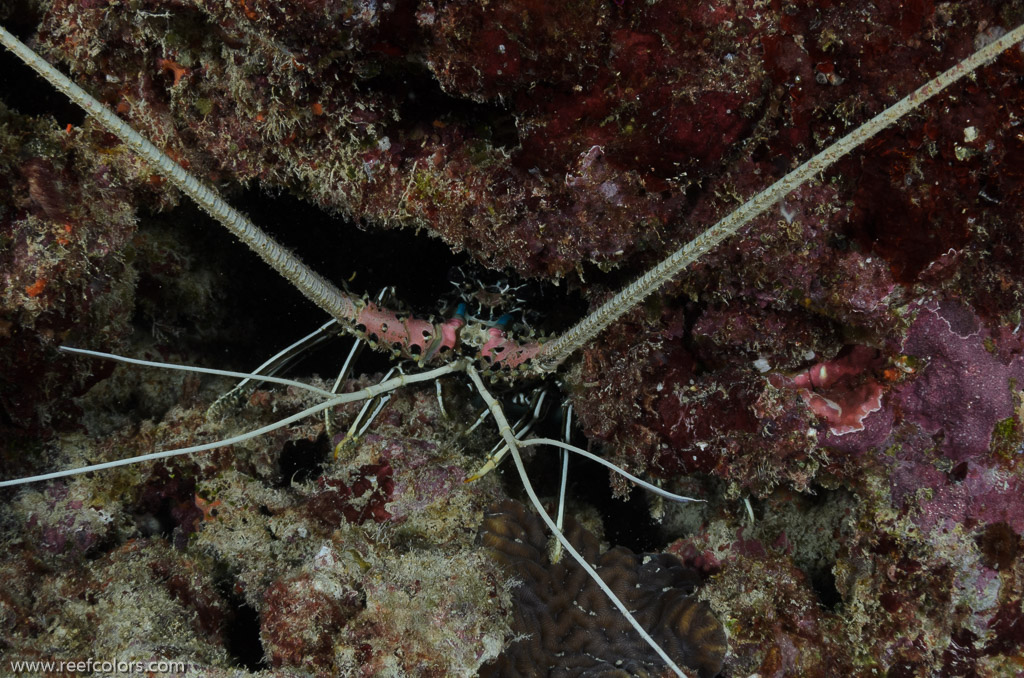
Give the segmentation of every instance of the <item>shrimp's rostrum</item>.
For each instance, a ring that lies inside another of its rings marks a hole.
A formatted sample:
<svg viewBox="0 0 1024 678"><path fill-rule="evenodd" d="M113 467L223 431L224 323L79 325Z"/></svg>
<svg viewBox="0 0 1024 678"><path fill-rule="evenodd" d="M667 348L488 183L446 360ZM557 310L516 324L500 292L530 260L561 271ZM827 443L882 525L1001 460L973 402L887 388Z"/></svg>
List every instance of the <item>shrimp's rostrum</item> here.
<svg viewBox="0 0 1024 678"><path fill-rule="evenodd" d="M505 500L530 497L507 467L468 484L501 433L519 471L530 473L551 513L558 493L553 448L530 445L507 404L542 387L573 406L580 444L664 490L707 500L704 504L606 498L607 474L570 465L570 506L611 548L594 561L622 563L681 563L696 625L667 613L650 635L701 659L692 675L828 675L832 673L1007 675L1024 652L1024 460L1024 227L1024 56L1016 42L855 149L846 149L742 220L750 224L643 299L630 298L619 321L545 362L545 351L570 325L765 188L937 75L1011 32L1024 18L1020 2L860 2L771 6L745 2L402 3L154 0L120 3L51 0L0 7L0 22L188 171L275 234L335 286L369 294L395 283L397 302L370 306L353 294L349 333L382 347L409 375L447 363L452 374L396 390L358 437L343 438L361 405L341 399L328 407L334 441L316 417L206 452L2 490L1 661L74 658L187 661L216 675L281 671L328 675L473 675L533 662L542 676L667 670L631 626L627 664L593 656L589 617L573 606L532 616L530 581L582 580L566 554L519 553L513 535L540 528ZM57 351L61 345L244 371L326 320L146 162L5 54L0 92L0 455L5 480L227 439L325 402L297 385L260 386L241 404L207 409L231 382L98 361ZM534 279L529 322L478 322L449 299L455 266L503 269L509 290ZM289 372L326 390L352 339L342 339ZM364 352L343 391L374 388L390 365ZM655 570L601 567L611 589ZM476 535L489 509L488 530L503 537L497 558ZM631 482L614 475L613 492L628 496ZM540 619L558 619L559 630L528 628Z"/></svg>

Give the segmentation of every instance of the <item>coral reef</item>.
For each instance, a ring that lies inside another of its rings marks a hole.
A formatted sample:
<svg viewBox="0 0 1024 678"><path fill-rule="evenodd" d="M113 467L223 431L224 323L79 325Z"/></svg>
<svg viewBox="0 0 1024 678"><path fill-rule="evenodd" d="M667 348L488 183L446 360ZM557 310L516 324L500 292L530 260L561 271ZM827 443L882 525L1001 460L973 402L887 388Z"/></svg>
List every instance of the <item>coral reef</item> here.
<svg viewBox="0 0 1024 678"><path fill-rule="evenodd" d="M19 116L0 102L0 175L2 249L0 255L0 341L4 378L0 386L0 402L5 430L13 434L12 426L32 430L33 423L44 427L53 419L67 419L74 416L65 403L95 381L78 372L70 359L52 361L52 341L73 329L113 344L122 341L129 326L138 274L125 252L136 231L129 194L118 186L110 168L96 161L78 134L59 132L48 123Z"/></svg>
<svg viewBox="0 0 1024 678"><path fill-rule="evenodd" d="M457 450L458 431L441 417L434 393L408 390L395 395L392 404L361 444L346 446L350 458L334 463L319 425L312 422L251 441L244 450L218 451L157 465L138 465L25 490L3 512L6 550L0 566L11 584L2 596L5 631L0 639L6 656L21 659L88 656L125 662L172 660L215 671L243 664L255 669L263 658L283 675L474 675L476 667L500 653L507 633L508 594L499 567L474 544L484 506L502 497L493 479L465 485L465 470L474 463ZM52 463L73 466L83 453L114 457L151 450L155 442L223 437L225 430L246 429L309 403L307 394L255 392L247 405L220 422L209 421L203 407L175 407L155 430L130 429L75 446L67 443ZM73 609L50 612L64 598L77 601ZM341 425L355 414L351 407L335 413ZM34 620L43 615L56 620L43 628ZM240 609L258 617L258 626L247 620ZM32 579L42 594L33 594L27 586Z"/></svg>
<svg viewBox="0 0 1024 678"><path fill-rule="evenodd" d="M540 333L558 330L800 161L1024 18L1017 1L788 3L720 2L397 2L245 0L241 2L17 0L0 6L0 21L331 277L369 294L392 282L415 311L431 311L451 288L447 269L475 263L538 279L530 322ZM729 636L720 676L777 675L1003 676L1018 673L1024 647L1024 403L1024 290L1022 52L1014 48L785 199L587 347L558 377L591 443L620 464L709 503L685 507L649 506L663 521L654 544L630 544L634 552L666 549L703 579L699 592ZM459 438L480 412L459 385L445 381L446 419L431 388L398 394L363 438L335 461L321 423L308 422L228 450L3 492L0 612L3 659L109 654L113 659L183 658L216 676L241 672L373 675L471 675L509 646L516 588L475 538L486 507L515 493L514 483L463 484L490 443L483 431ZM102 364L57 352L62 343L161 359L245 369L323 321L146 167L4 55L0 113L0 465L6 478L208 440L299 410L309 400L287 389L261 390L222 419L205 415L221 383ZM342 359L318 353L298 371L323 371ZM609 522L625 508L605 501ZM358 371L384 371L367 356Z"/></svg>
<svg viewBox="0 0 1024 678"><path fill-rule="evenodd" d="M185 555L158 540L130 541L100 557L85 568L66 566L51 569L24 551L5 556L2 613L5 629L3 640L5 659L34 660L101 658L110 662L146 662L158 659L186 659L195 666L227 666L227 653L224 646L224 630L234 611L219 590L206 561Z"/></svg>

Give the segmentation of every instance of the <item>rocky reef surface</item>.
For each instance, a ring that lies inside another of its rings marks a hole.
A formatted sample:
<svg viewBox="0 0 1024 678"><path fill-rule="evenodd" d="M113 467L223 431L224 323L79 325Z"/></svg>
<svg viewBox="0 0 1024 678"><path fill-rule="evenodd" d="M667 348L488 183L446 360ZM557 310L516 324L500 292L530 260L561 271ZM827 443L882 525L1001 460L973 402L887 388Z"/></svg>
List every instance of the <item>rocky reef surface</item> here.
<svg viewBox="0 0 1024 678"><path fill-rule="evenodd" d="M574 406L591 446L631 470L708 502L686 506L600 501L607 545L670 554L695 578L696 595L725 629L728 647L720 675L1009 676L1024 671L1024 395L1024 203L1024 53L1014 48L798 190L622 320L563 367L557 387ZM17 0L0 6L0 21L333 280L370 293L389 283L415 312L430 312L452 288L450 270L499 269L509 290L531 281L529 325L538 333L556 332L805 158L1024 19L1021 2L501 2L291 0ZM481 405L453 379L441 413L433 387L399 392L362 439L335 458L323 422L311 421L229 449L2 492L0 651L4 658L184 659L214 675L473 675L529 629L516 627L514 572L479 539L486 508L520 493L512 477L465 483L496 437L485 425L467 435ZM0 65L0 461L5 479L216 439L297 411L313 401L290 389L262 389L215 417L206 409L228 384L83 359L57 351L60 344L229 368L249 368L324 320L120 144L4 54ZM639 537L614 528L617 512L644 513ZM317 353L296 371L325 375L340 358ZM375 375L388 367L366 355L356 374ZM357 407L332 413L343 429Z"/></svg>

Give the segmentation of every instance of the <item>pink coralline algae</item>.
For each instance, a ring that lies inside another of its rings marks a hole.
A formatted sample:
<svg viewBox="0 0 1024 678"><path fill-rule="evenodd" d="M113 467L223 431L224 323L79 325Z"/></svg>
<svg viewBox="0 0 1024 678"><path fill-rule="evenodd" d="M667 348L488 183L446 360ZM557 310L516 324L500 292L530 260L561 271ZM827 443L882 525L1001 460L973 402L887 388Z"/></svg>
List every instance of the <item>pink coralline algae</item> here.
<svg viewBox="0 0 1024 678"><path fill-rule="evenodd" d="M837 360L815 364L807 370L791 377L776 378L777 386L796 389L800 396L813 413L828 422L829 432L838 436L864 430L864 418L882 408L883 386L871 376L870 370L881 366L882 361L878 352L863 346L858 346Z"/></svg>
<svg viewBox="0 0 1024 678"><path fill-rule="evenodd" d="M733 666L739 676L746 671L792 675L828 675L828 666L888 665L900 675L923 675L939 665L958 675L1005 675L1024 644L1016 628L1020 622L1021 542L1024 526L1019 384L1024 376L1024 348L1015 333L990 329L963 301L947 300L914 306L904 339L884 361L881 350L856 347L793 375L766 375L785 391L806 390L801 406L830 429L819 432L818 443L829 456L817 472L817 491L829 498L822 502L775 493L766 496L756 524L738 530L713 512L705 516L698 531L672 547L688 562L711 567L715 574L704 590L715 609L728 610ZM772 582L771 589L788 593L759 601L756 613L735 606L748 576ZM833 409L818 410L815 395L843 403L859 403L862 426L843 431ZM746 469L732 464L714 471L727 478ZM858 638L848 644L832 638Z"/></svg>
<svg viewBox="0 0 1024 678"><path fill-rule="evenodd" d="M1016 335L1002 341L981 326L979 320L968 307L952 301L935 308L924 308L911 328L903 347L903 352L924 362L920 375L898 390L894 397L907 419L938 441L942 454L955 462L987 459L993 443L993 434L999 422L1010 420L1011 429L1017 427L1017 385L1024 385L1024 346Z"/></svg>
<svg viewBox="0 0 1024 678"><path fill-rule="evenodd" d="M89 506L87 495L74 496L82 488L49 487L40 492L23 495L16 510L25 520L26 527L34 536L42 551L54 554L84 557L97 553L114 540L120 526L115 523L115 518L120 512L121 506Z"/></svg>

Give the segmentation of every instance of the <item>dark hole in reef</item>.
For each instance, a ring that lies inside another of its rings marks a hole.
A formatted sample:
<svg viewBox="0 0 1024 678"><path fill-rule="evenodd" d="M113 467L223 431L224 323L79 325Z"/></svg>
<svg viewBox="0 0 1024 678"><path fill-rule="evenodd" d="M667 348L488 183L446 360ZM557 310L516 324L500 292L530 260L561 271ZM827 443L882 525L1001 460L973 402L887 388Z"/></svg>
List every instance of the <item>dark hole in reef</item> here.
<svg viewBox="0 0 1024 678"><path fill-rule="evenodd" d="M247 190L231 200L254 216L260 226L299 255L312 268L338 284L347 281L353 291L375 297L382 288L389 285L395 286L397 298L418 312L431 311L436 307L438 299L450 291L446 276L449 267L466 261L466 255L456 255L439 239L416 234L412 229L373 229L369 231L356 228L308 203L286 194L272 196L258 190Z"/></svg>
<svg viewBox="0 0 1024 678"><path fill-rule="evenodd" d="M840 252L859 251L860 247L858 243L852 240L844 234L840 233L831 233L826 240L827 244L834 249Z"/></svg>
<svg viewBox="0 0 1024 678"><path fill-rule="evenodd" d="M122 412L131 412L137 419L150 419L159 421L163 418L167 411L174 404L166 405L155 400L143 397L138 390L141 387L135 386L116 401L116 408Z"/></svg>
<svg viewBox="0 0 1024 678"><path fill-rule="evenodd" d="M133 510L133 517L138 534L144 537L161 536L178 549L183 549L187 546L189 535L193 533L202 513L192 504L180 501L172 497L165 497L156 504L151 504L150 510Z"/></svg>
<svg viewBox="0 0 1024 678"><path fill-rule="evenodd" d="M1021 551L1021 540L1013 529L1005 522L988 524L983 531L975 537L975 541L981 553L981 561L986 567L997 570L1006 570L1012 567Z"/></svg>
<svg viewBox="0 0 1024 678"><path fill-rule="evenodd" d="M614 546L624 546L638 553L657 551L664 547L664 538L659 527L651 519L645 490L634 488L626 500L614 498L609 480L610 471L601 464L571 454L568 474L567 501L588 504L596 508L602 517L605 541ZM557 500L562 467L561 456L554 448L536 448L537 452L528 467L528 472L538 494L543 499ZM562 439L557 426L560 418L556 402L552 408L553 413L542 426L534 430L534 435ZM573 444L586 449L586 441L578 432L573 439ZM510 482L517 483L514 470L510 463L505 473Z"/></svg>
<svg viewBox="0 0 1024 678"><path fill-rule="evenodd" d="M834 610L843 600L836 586L834 574L831 567L821 567L815 569L808 573L811 586L817 595L822 606L830 610Z"/></svg>
<svg viewBox="0 0 1024 678"><path fill-rule="evenodd" d="M606 501L601 505L606 538L611 544L625 546L638 553L659 551L665 544L659 528L651 519L649 510L647 492L639 488L633 488L627 500L623 500L612 497L607 477L609 471L589 461L587 465L602 470L605 478L603 487L608 491L602 493ZM598 502L596 498L588 501Z"/></svg>
<svg viewBox="0 0 1024 678"><path fill-rule="evenodd" d="M178 286L149 276L146 270L141 271L139 312L134 320L141 331L150 332L155 325L172 326L177 349L210 353L207 365L229 369L250 370L273 354L327 322L326 314L299 294L285 279L269 269L257 256L190 203L164 214L139 214L144 230L148 222L168 228L191 261L185 275L196 280L193 286L206 285L221 302L217 318L199 317L176 294ZM313 268L339 284L352 278L351 289L375 295L384 285L397 285L398 297L421 313L435 309L438 297L450 290L446 277L449 266L466 259L455 255L439 240L414 235L411 231L376 231L371 234L352 227L291 196L271 197L256 190L228 196L229 201L253 215L253 219ZM305 352L300 358L324 376L335 375L342 365L351 345L350 338L324 343L321 350ZM374 372L388 369L388 359L373 360L374 352L365 350L355 372ZM204 283L202 276L211 273L213 280ZM284 374L302 374L293 369ZM302 228L286 229L298 223Z"/></svg>
<svg viewBox="0 0 1024 678"><path fill-rule="evenodd" d="M314 478L320 474L323 464L329 457L330 447L325 438L321 437L315 441L301 440L289 442L284 447L279 458L279 467L280 477L277 487L289 487L293 482L301 483Z"/></svg>
<svg viewBox="0 0 1024 678"><path fill-rule="evenodd" d="M810 487L810 491L802 493L799 496L803 505L808 508L815 508L824 507L836 500L837 493L827 489L816 483L812 483ZM848 349L843 349L838 356L842 356L848 353Z"/></svg>
<svg viewBox="0 0 1024 678"><path fill-rule="evenodd" d="M179 525L174 514L174 508L177 502L171 498L164 498L160 503L157 509L149 513L153 518L159 527L159 534L165 538L172 539L174 529Z"/></svg>
<svg viewBox="0 0 1024 678"><path fill-rule="evenodd" d="M963 461L952 468L947 474L950 481L954 483L960 483L966 478L969 468L968 462Z"/></svg>
<svg viewBox="0 0 1024 678"><path fill-rule="evenodd" d="M258 613L251 607L243 602L235 601L233 618L225 627L224 632L226 649L233 663L238 667L251 671L257 671L266 668L263 649L260 639L260 622Z"/></svg>
<svg viewBox="0 0 1024 678"><path fill-rule="evenodd" d="M451 124L461 124L469 126L476 138L484 139L493 146L511 149L518 147L520 142L514 116L508 108L497 102L482 103L451 96L443 91L431 72L423 66L410 68L404 63L402 69L387 71L362 83L369 88L392 95L398 104L401 123L406 128L417 125L430 129L435 121Z"/></svg>
<svg viewBox="0 0 1024 678"><path fill-rule="evenodd" d="M53 115L60 127L69 124L80 126L86 117L84 112L6 49L0 48L0 98L8 106L25 115ZM27 3L17 1L3 18L6 29L24 42L34 37L36 26L41 17L32 12Z"/></svg>
<svg viewBox="0 0 1024 678"><path fill-rule="evenodd" d="M749 504L749 512L753 514L755 524L759 521L763 520L765 512L764 502L755 496L749 496L743 506L736 509L739 513L742 519L746 520L748 518L747 513L747 508L746 504Z"/></svg>

